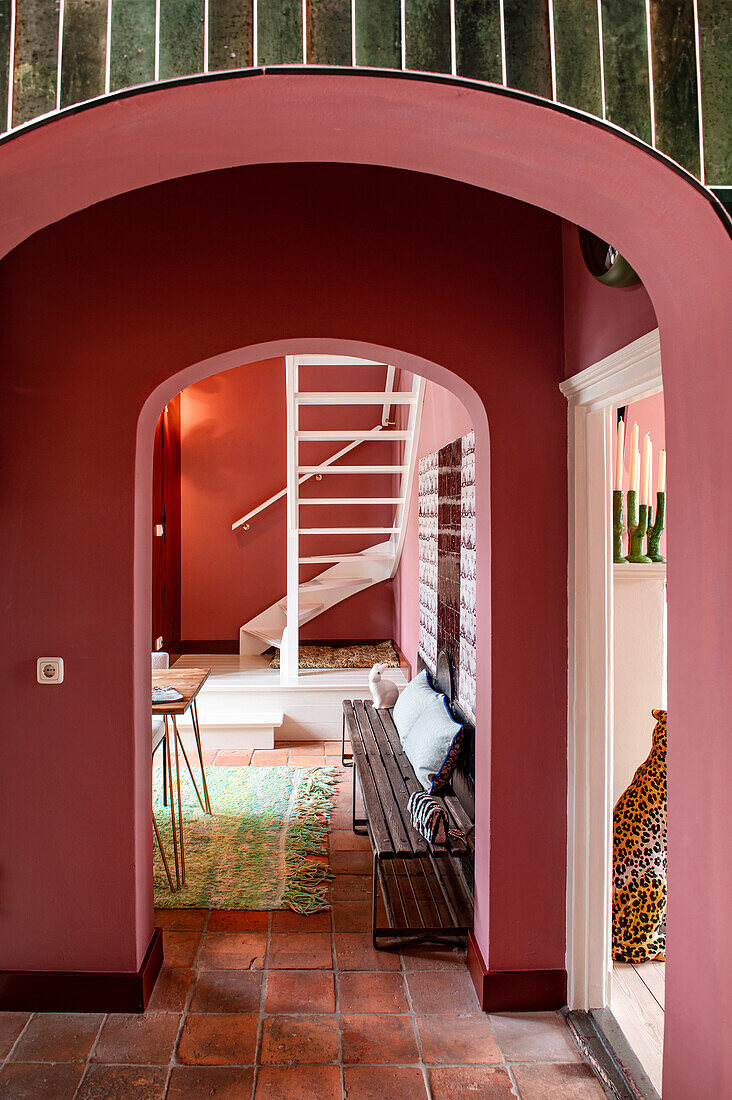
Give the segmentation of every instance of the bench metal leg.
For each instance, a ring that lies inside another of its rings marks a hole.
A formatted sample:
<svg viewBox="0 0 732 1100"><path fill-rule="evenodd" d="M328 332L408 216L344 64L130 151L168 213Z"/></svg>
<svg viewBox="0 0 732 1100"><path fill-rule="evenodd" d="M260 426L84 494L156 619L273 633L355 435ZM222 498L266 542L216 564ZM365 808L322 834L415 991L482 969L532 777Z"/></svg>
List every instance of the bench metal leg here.
<svg viewBox="0 0 732 1100"><path fill-rule="evenodd" d="M346 717L344 711L342 718L342 745L341 762L344 767L353 767L353 753L346 755L345 748Z"/></svg>
<svg viewBox="0 0 732 1100"><path fill-rule="evenodd" d="M353 777L352 794L352 830L355 835L368 836L367 818L356 818L356 789L357 773L354 767Z"/></svg>
<svg viewBox="0 0 732 1100"><path fill-rule="evenodd" d="M162 744L163 750L163 767L162 771L163 793L163 807L167 806L167 758L166 745L167 733L163 740Z"/></svg>

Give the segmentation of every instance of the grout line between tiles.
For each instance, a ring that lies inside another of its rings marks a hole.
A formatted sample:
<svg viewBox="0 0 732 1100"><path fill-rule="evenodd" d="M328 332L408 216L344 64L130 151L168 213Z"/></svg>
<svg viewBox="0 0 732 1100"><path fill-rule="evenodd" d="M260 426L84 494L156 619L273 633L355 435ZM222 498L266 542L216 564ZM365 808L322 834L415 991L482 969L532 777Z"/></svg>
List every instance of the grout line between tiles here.
<svg viewBox="0 0 732 1100"><path fill-rule="evenodd" d="M104 1012L95 1037L92 1043L86 1058L83 1072L76 1090L74 1094L74 1098L79 1095L85 1080L92 1064L93 1057L99 1042L102 1030L110 1015Z"/></svg>

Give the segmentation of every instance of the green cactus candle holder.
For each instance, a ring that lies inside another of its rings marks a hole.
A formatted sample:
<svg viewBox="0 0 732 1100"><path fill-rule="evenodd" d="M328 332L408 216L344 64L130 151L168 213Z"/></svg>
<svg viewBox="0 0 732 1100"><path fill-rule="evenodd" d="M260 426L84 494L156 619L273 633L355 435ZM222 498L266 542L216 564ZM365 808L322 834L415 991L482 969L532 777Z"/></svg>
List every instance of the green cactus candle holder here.
<svg viewBox="0 0 732 1100"><path fill-rule="evenodd" d="M627 560L623 553L623 538L625 530L623 518L623 495L622 491L615 490L613 493L613 559L614 563L623 563Z"/></svg>
<svg viewBox="0 0 732 1100"><path fill-rule="evenodd" d="M647 541L647 554L650 561L655 562L665 562L665 557L660 554L659 546L661 535L664 529L665 511L665 492L657 492L657 499L655 520L651 527L650 507L649 509Z"/></svg>
<svg viewBox="0 0 732 1100"><path fill-rule="evenodd" d="M631 532L627 561L634 564L650 563L652 559L643 553L643 545L648 529L648 520L649 506L641 504L638 509L638 519ZM629 499L629 516L630 518L630 503ZM635 500L632 507L635 508ZM633 493L633 497L637 496Z"/></svg>

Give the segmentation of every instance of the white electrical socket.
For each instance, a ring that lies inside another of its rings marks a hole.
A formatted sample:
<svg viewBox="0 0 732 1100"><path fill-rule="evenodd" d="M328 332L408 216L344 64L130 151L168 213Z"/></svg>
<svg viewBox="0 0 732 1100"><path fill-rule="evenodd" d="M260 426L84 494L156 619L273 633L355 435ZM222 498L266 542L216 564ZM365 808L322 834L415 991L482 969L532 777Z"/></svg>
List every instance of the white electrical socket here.
<svg viewBox="0 0 732 1100"><path fill-rule="evenodd" d="M162 523L155 524L155 537L162 537L164 533L164 527Z"/></svg>
<svg viewBox="0 0 732 1100"><path fill-rule="evenodd" d="M37 659L37 681L41 684L55 684L62 683L64 679L64 662L62 658L58 657L41 657Z"/></svg>
<svg viewBox="0 0 732 1100"><path fill-rule="evenodd" d="M159 651L163 648L164 640L163 636L159 636L156 640L156 650Z"/></svg>

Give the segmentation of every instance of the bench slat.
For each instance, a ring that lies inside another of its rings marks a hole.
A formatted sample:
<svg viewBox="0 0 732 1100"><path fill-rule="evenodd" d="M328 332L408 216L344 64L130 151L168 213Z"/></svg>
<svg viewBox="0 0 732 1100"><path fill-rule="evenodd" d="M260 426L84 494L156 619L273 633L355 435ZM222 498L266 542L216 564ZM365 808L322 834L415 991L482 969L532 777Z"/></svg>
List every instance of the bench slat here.
<svg viewBox="0 0 732 1100"><path fill-rule="evenodd" d="M368 700L365 704L365 716L370 725L378 750L390 780L395 802L397 808L413 851L419 854L426 854L428 850L427 842L412 825L410 815L407 809L407 804L410 793L406 785L402 766L396 758L392 747L381 720L381 711L375 709Z"/></svg>
<svg viewBox="0 0 732 1100"><path fill-rule="evenodd" d="M394 854L399 855L412 854L412 850L389 779L370 724L366 715L363 701L354 700L354 712L363 741L378 797L392 837Z"/></svg>
<svg viewBox="0 0 732 1100"><path fill-rule="evenodd" d="M343 700L343 707L355 762L357 769L372 839L378 854L391 852L393 848L390 834L367 760L365 748L353 706L350 700Z"/></svg>

